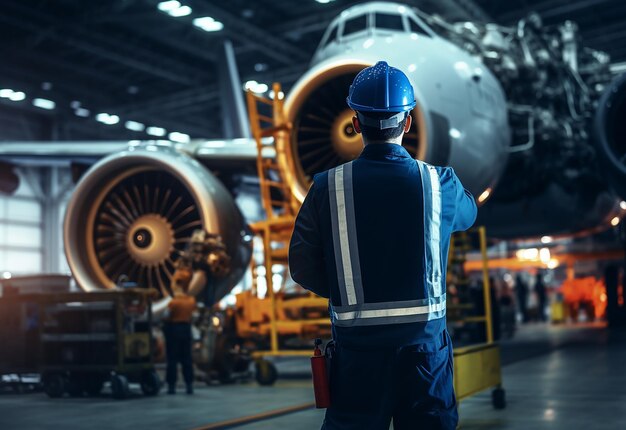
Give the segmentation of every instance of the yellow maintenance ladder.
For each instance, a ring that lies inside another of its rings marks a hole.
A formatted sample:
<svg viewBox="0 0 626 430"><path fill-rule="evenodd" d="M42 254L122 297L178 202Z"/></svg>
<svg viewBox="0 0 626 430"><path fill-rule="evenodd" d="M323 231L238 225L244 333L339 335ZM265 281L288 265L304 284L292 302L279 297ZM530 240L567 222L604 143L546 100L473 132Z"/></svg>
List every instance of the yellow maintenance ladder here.
<svg viewBox="0 0 626 430"><path fill-rule="evenodd" d="M291 334L306 327L324 326L330 328L329 318L299 320L278 318L281 310L303 306L327 308L327 299L320 298L309 292L304 297L291 301L278 297L274 290L273 269L275 265L288 266L288 248L296 217L292 194L285 180L286 173L276 160L282 155L276 142L290 132L291 125L284 116L282 93L280 84L273 83L273 99L269 99L248 90L247 101L252 133L257 145L257 166L262 200L267 218L251 226L253 230L263 241L263 255L267 293L270 301L269 324L270 350L253 352L253 355L257 360L257 380L262 384L272 384L276 378L276 370L273 364L262 359L267 356L298 355L311 356L311 349L301 350L284 350L279 348L279 334ZM274 150L275 158L264 157L268 150ZM253 275L257 268L253 267Z"/></svg>

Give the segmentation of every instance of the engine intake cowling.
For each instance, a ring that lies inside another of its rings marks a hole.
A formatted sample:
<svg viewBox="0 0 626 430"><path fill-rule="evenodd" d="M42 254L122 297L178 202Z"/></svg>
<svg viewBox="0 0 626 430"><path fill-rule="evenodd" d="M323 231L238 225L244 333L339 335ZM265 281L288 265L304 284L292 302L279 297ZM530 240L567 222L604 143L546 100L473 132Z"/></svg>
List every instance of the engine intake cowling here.
<svg viewBox="0 0 626 430"><path fill-rule="evenodd" d="M155 288L161 297L153 309L158 312L166 306L167 298L171 295L170 282L179 253L186 247L194 230L203 229L221 236L231 260L231 271L225 278L212 280L208 297L212 302L221 299L239 282L248 265L251 253L251 239L245 222L227 189L199 162L169 146L148 145L134 148L107 157L92 167L78 183L67 208L64 224L65 251L69 265L78 285L86 291L113 288L124 277L142 287Z"/></svg>

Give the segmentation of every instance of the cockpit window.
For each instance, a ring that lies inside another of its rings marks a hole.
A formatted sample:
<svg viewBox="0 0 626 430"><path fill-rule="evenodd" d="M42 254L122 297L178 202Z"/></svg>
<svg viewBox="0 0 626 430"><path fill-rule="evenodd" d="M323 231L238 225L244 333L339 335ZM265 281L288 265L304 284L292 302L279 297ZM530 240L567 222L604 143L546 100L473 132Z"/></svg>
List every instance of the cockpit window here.
<svg viewBox="0 0 626 430"><path fill-rule="evenodd" d="M397 31L404 31L404 28L401 15L396 14L376 13L375 16L375 27L378 29L383 29Z"/></svg>
<svg viewBox="0 0 626 430"><path fill-rule="evenodd" d="M415 33L429 37L430 37L430 35L420 24L415 21L410 16L408 20L409 22L409 28L411 33Z"/></svg>
<svg viewBox="0 0 626 430"><path fill-rule="evenodd" d="M325 41L324 46L326 46L328 45L335 40L337 35L338 25L334 25L336 26L333 26Z"/></svg>
<svg viewBox="0 0 626 430"><path fill-rule="evenodd" d="M361 15L354 18L345 21L343 31L343 37L357 32L366 30L367 26L367 15Z"/></svg>

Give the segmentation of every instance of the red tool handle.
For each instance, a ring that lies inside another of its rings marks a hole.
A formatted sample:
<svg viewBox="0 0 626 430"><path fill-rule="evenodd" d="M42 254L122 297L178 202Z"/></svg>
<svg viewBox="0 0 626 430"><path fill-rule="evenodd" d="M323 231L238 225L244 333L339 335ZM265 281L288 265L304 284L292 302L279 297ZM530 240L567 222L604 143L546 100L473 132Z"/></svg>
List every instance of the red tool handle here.
<svg viewBox="0 0 626 430"><path fill-rule="evenodd" d="M326 365L326 359L322 354L319 345L316 340L316 346L313 357L311 357L311 364L312 368L313 382L316 406L318 408L326 408L330 407L330 391L328 375Z"/></svg>

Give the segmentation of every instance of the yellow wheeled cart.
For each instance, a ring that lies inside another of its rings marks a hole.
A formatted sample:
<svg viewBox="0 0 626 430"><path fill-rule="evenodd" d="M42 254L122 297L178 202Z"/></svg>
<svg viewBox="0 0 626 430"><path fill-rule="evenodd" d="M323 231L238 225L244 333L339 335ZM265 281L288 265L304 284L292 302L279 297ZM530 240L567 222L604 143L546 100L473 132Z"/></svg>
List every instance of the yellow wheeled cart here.
<svg viewBox="0 0 626 430"><path fill-rule="evenodd" d="M506 407L505 391L502 387L500 352L500 346L494 341L491 308L491 301L486 232L485 227L479 227L466 232L458 233L452 236L450 247L448 279L448 294L452 288L454 293L449 299L448 324L462 324L483 323L485 328L485 343L454 348L454 384L456 396L460 400L487 389L492 388L492 404L497 409L502 409ZM468 252L472 251L472 243L477 241L480 251L484 315L466 315L467 311L473 311L473 306L468 304L469 300L462 298L462 291L464 286L468 286L469 281L463 269L466 258Z"/></svg>

